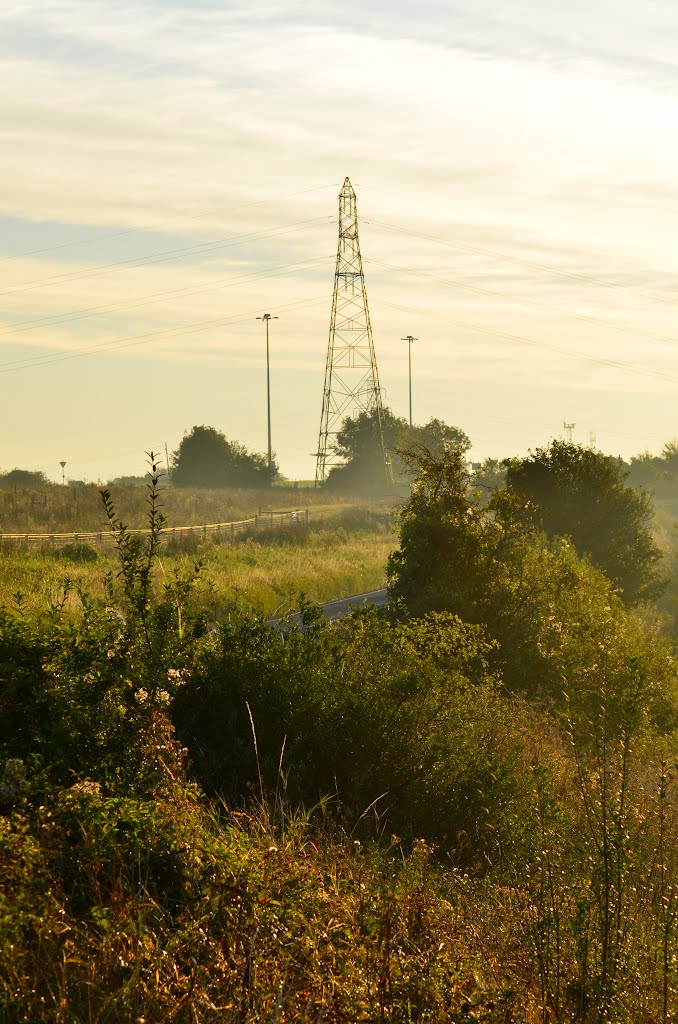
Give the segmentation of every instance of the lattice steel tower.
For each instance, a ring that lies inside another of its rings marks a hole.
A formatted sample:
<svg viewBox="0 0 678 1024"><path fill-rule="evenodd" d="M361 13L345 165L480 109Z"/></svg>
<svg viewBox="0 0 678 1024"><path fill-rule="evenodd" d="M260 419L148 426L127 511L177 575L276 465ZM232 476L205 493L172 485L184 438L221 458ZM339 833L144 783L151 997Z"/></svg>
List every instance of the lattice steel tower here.
<svg viewBox="0 0 678 1024"><path fill-rule="evenodd" d="M336 265L315 479L316 485L324 480L334 465L342 465L343 461L334 450L335 439L344 418L366 412L374 416L384 460L384 474L392 480L391 461L384 448L383 431L384 413L359 244L356 195L347 176L339 195L339 237Z"/></svg>

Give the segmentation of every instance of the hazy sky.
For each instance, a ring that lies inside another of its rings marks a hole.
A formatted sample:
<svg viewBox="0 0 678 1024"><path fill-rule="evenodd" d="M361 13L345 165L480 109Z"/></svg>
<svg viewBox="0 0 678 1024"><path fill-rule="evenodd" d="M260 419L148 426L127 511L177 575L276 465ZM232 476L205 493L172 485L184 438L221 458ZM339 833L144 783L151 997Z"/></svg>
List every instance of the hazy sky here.
<svg viewBox="0 0 678 1024"><path fill-rule="evenodd" d="M491 0L374 4L361 2L265 3L87 0L5 0L0 15L0 423L0 469L39 468L58 479L65 458L69 477L94 480L143 471L144 449L177 446L185 429L204 422L260 451L266 443L264 311L279 315L271 332L273 442L288 477L314 476L337 234L337 193L346 174L357 189L361 244L380 372L387 405L407 414L407 333L418 337L413 350L415 420L441 417L470 434L473 458L522 452L563 433L563 421L575 423L574 438L626 456L678 436L678 67L675 60L678 8L674 3L535 0L508 5Z"/></svg>

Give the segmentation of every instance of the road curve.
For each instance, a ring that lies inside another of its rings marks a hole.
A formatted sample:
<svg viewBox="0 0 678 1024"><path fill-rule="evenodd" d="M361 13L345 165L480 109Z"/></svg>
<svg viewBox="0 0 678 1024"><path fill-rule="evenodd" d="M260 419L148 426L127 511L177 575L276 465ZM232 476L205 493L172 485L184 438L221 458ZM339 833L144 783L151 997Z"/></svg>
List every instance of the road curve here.
<svg viewBox="0 0 678 1024"><path fill-rule="evenodd" d="M388 606L389 600L387 589L384 588L370 591L329 602L319 605L327 621L335 621L348 615L355 609L367 605L373 605L379 608L384 608ZM301 621L299 613L295 613L287 621L298 625ZM283 620L277 618L268 620L267 625L275 626Z"/></svg>
<svg viewBox="0 0 678 1024"><path fill-rule="evenodd" d="M341 618L349 614L353 609L370 604L380 608L388 607L389 599L387 589L383 588L378 590L363 593L320 605L326 618L331 621Z"/></svg>

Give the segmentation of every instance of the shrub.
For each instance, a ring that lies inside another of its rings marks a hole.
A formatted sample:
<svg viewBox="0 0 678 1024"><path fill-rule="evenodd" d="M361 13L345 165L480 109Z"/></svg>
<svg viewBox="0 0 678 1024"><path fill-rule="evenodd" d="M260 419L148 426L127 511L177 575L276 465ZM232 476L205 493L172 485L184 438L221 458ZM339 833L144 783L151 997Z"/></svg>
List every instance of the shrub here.
<svg viewBox="0 0 678 1024"><path fill-rule="evenodd" d="M310 804L333 793L346 820L355 820L372 805L384 828L410 838L419 836L434 841L465 865L480 868L530 844L521 807L530 798L529 765L524 735L532 729L526 717L503 699L486 665L489 647L480 630L448 615L431 616L419 622L394 624L374 613L359 614L335 628L307 618L306 628L277 632L255 620L222 628L218 642L176 698L173 714L178 734L189 749L201 783L232 801L243 801L257 784L259 770L266 787L280 786L279 759L284 745L284 783L289 800ZM249 712L256 732L257 752L250 731Z"/></svg>
<svg viewBox="0 0 678 1024"><path fill-rule="evenodd" d="M82 542L74 542L65 545L60 549L54 552L55 557L60 558L76 563L90 563L98 560L99 554L96 548L89 544Z"/></svg>

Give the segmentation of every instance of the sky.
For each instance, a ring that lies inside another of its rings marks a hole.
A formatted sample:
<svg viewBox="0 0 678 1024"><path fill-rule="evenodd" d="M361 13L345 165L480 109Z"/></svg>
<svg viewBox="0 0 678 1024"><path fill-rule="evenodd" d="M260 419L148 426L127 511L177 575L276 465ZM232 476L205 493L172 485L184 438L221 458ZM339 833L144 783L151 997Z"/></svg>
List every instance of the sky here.
<svg viewBox="0 0 678 1024"><path fill-rule="evenodd" d="M413 412L418 423L435 416L467 431L473 460L525 453L572 428L574 440L628 457L678 437L678 136L677 6L673 3L584 0L500 3L496 0L365 3L356 0L246 4L203 1L4 0L0 19L0 469L39 469L59 481L64 459L67 478L98 481L145 471L145 451L173 451L193 425L206 424L260 452L267 446L264 311L270 314L272 437L282 473L295 480L314 476L337 241L337 194L346 175L357 193L361 248L384 402L398 415L408 415L407 335L413 335Z"/></svg>

